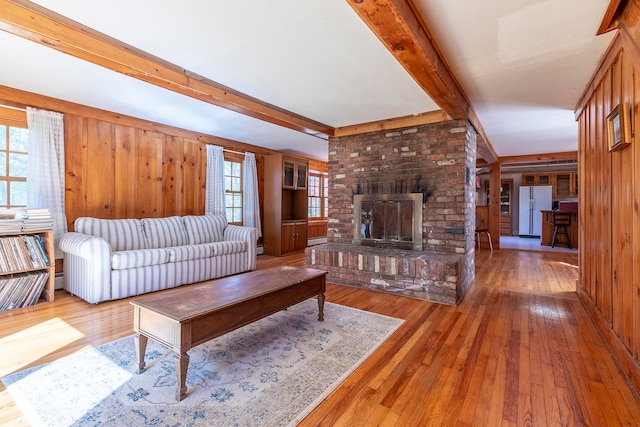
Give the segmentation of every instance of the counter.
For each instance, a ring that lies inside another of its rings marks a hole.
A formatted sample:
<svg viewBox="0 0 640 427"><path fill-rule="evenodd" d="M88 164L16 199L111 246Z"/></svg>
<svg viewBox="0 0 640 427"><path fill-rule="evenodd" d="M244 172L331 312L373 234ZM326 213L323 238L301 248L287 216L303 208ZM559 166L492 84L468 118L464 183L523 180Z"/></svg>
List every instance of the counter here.
<svg viewBox="0 0 640 427"><path fill-rule="evenodd" d="M548 210L542 210L542 222L541 241L541 245L546 246L551 246L555 227L552 225L553 221L553 213L558 211ZM569 238L571 242L572 248L578 248L578 211L572 210L568 211L571 215L571 225L567 227ZM558 244L559 247L566 247L566 244Z"/></svg>

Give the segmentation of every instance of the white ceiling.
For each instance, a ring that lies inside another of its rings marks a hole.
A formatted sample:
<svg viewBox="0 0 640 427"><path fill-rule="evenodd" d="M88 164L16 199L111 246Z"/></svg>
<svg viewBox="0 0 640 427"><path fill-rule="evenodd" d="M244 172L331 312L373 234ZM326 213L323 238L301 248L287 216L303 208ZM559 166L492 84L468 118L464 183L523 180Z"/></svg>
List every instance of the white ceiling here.
<svg viewBox="0 0 640 427"><path fill-rule="evenodd" d="M39 0L35 3L181 67L253 97L326 125L338 127L438 110L436 104L425 94L344 0L182 0ZM594 37L609 0L492 0L489 4L472 0L414 0L475 110L489 139L499 156L568 151L577 150L577 128L572 111L613 35ZM0 31L0 84L148 120L322 160L327 160L327 140L270 124L150 85L4 32Z"/></svg>

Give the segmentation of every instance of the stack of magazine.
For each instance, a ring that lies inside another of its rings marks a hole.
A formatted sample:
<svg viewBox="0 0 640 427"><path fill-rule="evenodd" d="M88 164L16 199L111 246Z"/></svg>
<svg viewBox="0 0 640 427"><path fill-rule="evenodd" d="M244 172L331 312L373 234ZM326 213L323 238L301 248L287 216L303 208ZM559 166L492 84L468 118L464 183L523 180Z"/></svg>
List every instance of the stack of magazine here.
<svg viewBox="0 0 640 427"><path fill-rule="evenodd" d="M0 234L13 234L23 232L27 232L47 230L53 228L53 221L49 209L45 208L25 208L23 209L0 209Z"/></svg>

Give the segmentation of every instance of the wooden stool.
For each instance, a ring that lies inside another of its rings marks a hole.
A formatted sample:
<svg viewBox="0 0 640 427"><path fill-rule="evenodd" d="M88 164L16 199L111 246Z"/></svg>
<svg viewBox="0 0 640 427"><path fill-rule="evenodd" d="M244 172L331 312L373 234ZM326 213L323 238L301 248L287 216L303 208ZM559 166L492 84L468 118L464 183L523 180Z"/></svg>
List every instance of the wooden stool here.
<svg viewBox="0 0 640 427"><path fill-rule="evenodd" d="M566 244L570 250L572 247L567 227L571 225L571 212L553 212L553 220L552 224L554 227L554 232L552 240L552 247L555 247L556 243ZM563 240L557 240L558 235L563 235L565 236Z"/></svg>
<svg viewBox="0 0 640 427"><path fill-rule="evenodd" d="M488 228L482 227L482 218L480 218L477 214L476 216L476 221L475 234L476 244L479 249L480 247L480 238L482 234L486 234L488 240L489 246L491 251L493 251L491 236L489 232Z"/></svg>

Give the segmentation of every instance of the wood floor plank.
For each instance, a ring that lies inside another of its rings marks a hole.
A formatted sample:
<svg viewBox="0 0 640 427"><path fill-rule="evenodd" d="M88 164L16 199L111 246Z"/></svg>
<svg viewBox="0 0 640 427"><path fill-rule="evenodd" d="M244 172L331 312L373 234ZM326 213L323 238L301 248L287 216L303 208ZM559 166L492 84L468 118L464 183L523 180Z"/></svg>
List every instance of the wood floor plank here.
<svg viewBox="0 0 640 427"><path fill-rule="evenodd" d="M453 307L350 287L328 284L327 301L402 319L404 323L394 334L301 422L300 426L422 426L427 425L460 426L640 425L640 403L575 294L578 256L574 253L547 253L506 250L495 251L481 250L476 253L476 280L459 306ZM59 289L54 302L0 314L0 375L6 375L132 334L133 310L127 299L91 305ZM0 385L0 425L28 425L4 387ZM284 257L258 257L258 269L283 264L304 265L304 256L298 254Z"/></svg>

